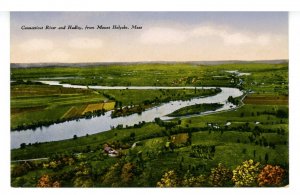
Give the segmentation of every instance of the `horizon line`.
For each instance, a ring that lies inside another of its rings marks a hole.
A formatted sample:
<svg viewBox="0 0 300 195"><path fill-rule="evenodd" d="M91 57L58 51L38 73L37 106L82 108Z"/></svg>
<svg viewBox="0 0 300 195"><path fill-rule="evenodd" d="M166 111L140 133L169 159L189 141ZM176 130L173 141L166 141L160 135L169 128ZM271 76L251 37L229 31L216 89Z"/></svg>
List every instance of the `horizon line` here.
<svg viewBox="0 0 300 195"><path fill-rule="evenodd" d="M200 60L182 61L178 61L162 60L136 61L106 61L100 62L102 61L88 62L10 62L10 64L55 64L53 63L60 64L69 64L74 63L72 64L88 63L86 64L105 63L190 63L195 62L193 63L200 62L233 62L231 61L238 62L251 62L270 61L289 61L289 59L269 59L251 60L241 60L237 59L233 60L228 59L230 60Z"/></svg>

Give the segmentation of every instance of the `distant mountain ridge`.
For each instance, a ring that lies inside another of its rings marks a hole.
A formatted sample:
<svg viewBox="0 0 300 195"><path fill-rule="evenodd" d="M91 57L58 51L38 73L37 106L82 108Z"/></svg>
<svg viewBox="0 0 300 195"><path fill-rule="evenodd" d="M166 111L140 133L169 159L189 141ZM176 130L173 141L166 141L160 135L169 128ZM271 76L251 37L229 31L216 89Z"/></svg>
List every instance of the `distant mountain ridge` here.
<svg viewBox="0 0 300 195"><path fill-rule="evenodd" d="M11 68L20 68L41 67L76 67L95 66L118 65L142 64L183 64L204 65L213 65L228 64L247 63L251 63L255 64L259 63L274 64L278 64L287 63L290 61L286 59L279 59L277 60L265 60L245 61L241 60L209 61L151 61L131 62L95 62L89 63L91 62L83 63L85 62L75 63L11 63Z"/></svg>

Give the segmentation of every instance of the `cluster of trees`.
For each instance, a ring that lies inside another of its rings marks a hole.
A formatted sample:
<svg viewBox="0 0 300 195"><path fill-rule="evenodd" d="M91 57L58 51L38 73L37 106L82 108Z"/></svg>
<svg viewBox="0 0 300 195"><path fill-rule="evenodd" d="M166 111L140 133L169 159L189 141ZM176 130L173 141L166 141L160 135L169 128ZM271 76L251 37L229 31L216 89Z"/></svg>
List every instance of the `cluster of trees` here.
<svg viewBox="0 0 300 195"><path fill-rule="evenodd" d="M189 106L179 109L168 115L169 116L175 117L182 116L197 114L201 114L203 112L210 111L214 111L223 106L223 104L215 103L210 103L208 104L198 104L190 106Z"/></svg>
<svg viewBox="0 0 300 195"><path fill-rule="evenodd" d="M111 157L105 157L102 149L98 147L99 151L95 155L103 156L96 159L82 157L79 155L58 155L51 157L48 161L41 163L23 162L16 165L12 170L12 177L15 183L12 185L21 186L29 185L22 176L31 171L44 169L43 174L33 180L30 186L45 187L92 187L96 186L101 187L122 187L143 186L174 187L217 187L234 186L238 187L251 186L282 186L288 184L288 171L280 166L267 164L267 160L265 166L252 160L247 160L232 170L221 164L210 169L204 164L200 164L196 166L183 166L184 157L176 163L179 167L174 169L174 166L170 169L160 175L153 175L147 164L149 159L153 160L160 159L162 153L168 153L176 156L176 152L171 154L169 151L153 151L153 154L149 152L143 154L142 151L130 149L126 155L122 155L112 160L110 166L98 166L95 162L102 164L102 160L106 159ZM213 155L215 150L215 146L207 146L197 145L191 148L198 156L206 160L206 155ZM129 137L133 140L136 138L133 132ZM111 146L117 146L118 143L111 143Z"/></svg>
<svg viewBox="0 0 300 195"><path fill-rule="evenodd" d="M239 98L234 98L231 96L229 96L227 100L229 102L235 105L238 105L240 102Z"/></svg>
<svg viewBox="0 0 300 195"><path fill-rule="evenodd" d="M191 149L190 157L205 159L212 159L214 156L216 149L215 150L215 145L193 145Z"/></svg>
<svg viewBox="0 0 300 195"><path fill-rule="evenodd" d="M117 117L126 116L137 113L140 114L144 111L145 111L146 107L144 104L140 104L140 105L128 107L129 106L122 107L121 105L118 109L117 106L112 113L111 116L113 118Z"/></svg>
<svg viewBox="0 0 300 195"><path fill-rule="evenodd" d="M269 115L273 115L277 117L278 118L283 118L281 119L285 118L288 118L288 110L282 109L277 109L279 110L274 111L276 110L272 111L269 111L257 112L257 116L262 115L260 114Z"/></svg>
<svg viewBox="0 0 300 195"><path fill-rule="evenodd" d="M183 175L173 170L170 170L164 173L161 179L157 183L157 187L228 187L232 186L239 187L253 187L257 186L264 187L274 187L283 186L288 183L288 174L286 170L277 165L269 165L261 166L261 164L250 159L244 162L233 170L228 169L224 165L220 164L216 167L211 169L210 173L205 175L204 174L198 175L192 175L189 171Z"/></svg>
<svg viewBox="0 0 300 195"><path fill-rule="evenodd" d="M97 117L105 114L105 109L103 109L99 110L91 111L84 113L83 117L87 119L94 118L92 117Z"/></svg>
<svg viewBox="0 0 300 195"><path fill-rule="evenodd" d="M144 121L142 121L138 123L133 125L134 126L130 126L126 125L125 128L124 125L120 124L118 124L115 128L113 125L112 129L116 129L120 130L124 128L129 129L138 128L144 127L143 126L147 123Z"/></svg>
<svg viewBox="0 0 300 195"><path fill-rule="evenodd" d="M13 82L11 82L11 86L18 85L47 85L40 82L34 82L30 80L17 80Z"/></svg>
<svg viewBox="0 0 300 195"><path fill-rule="evenodd" d="M30 171L35 170L39 168L41 168L41 164L34 163L29 161L23 161L25 162L21 162L17 164L12 168L11 172L11 176L14 177L18 177L22 176L26 174Z"/></svg>
<svg viewBox="0 0 300 195"><path fill-rule="evenodd" d="M155 118L155 123L161 127L165 127L166 130L169 130L175 127L176 127L176 126L181 124L181 120L176 121L178 122L168 121L164 121L159 118Z"/></svg>

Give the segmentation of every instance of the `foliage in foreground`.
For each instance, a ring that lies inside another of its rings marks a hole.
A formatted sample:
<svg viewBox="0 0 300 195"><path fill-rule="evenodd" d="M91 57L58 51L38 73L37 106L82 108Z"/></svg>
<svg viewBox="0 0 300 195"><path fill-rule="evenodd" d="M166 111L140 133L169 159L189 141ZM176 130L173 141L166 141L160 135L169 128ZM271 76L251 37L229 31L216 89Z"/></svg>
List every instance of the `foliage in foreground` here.
<svg viewBox="0 0 300 195"><path fill-rule="evenodd" d="M233 177L232 179L235 185L235 186L240 187L245 186L247 187L256 186L256 181L259 171L259 167L260 163L258 162L254 162L253 160L250 160L243 162L241 166L240 164L234 171L233 169Z"/></svg>
<svg viewBox="0 0 300 195"><path fill-rule="evenodd" d="M211 173L209 177L209 182L211 186L218 187L228 186L232 184L231 179L233 175L232 171L224 166L223 166L220 162L216 168L212 168Z"/></svg>
<svg viewBox="0 0 300 195"><path fill-rule="evenodd" d="M261 171L259 175L258 174L258 178L257 182L259 186L274 186L272 187L280 186L283 184L285 177L286 173L285 173L286 171L282 168L280 166L266 165Z"/></svg>

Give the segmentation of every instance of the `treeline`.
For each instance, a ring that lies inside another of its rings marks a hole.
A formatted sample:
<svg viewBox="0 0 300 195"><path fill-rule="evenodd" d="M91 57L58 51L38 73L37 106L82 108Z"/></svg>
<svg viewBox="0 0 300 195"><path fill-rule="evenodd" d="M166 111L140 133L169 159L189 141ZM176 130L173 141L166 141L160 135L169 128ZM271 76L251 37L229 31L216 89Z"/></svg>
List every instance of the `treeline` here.
<svg viewBox="0 0 300 195"><path fill-rule="evenodd" d="M201 114L203 112L210 111L214 111L223 106L223 104L215 103L212 103L208 104L198 104L189 106L179 109L168 115L168 116L175 117L191 115L197 114Z"/></svg>
<svg viewBox="0 0 300 195"><path fill-rule="evenodd" d="M30 80L17 80L12 82L11 81L11 86L18 85L47 85L42 83L41 82L35 81L34 82Z"/></svg>

